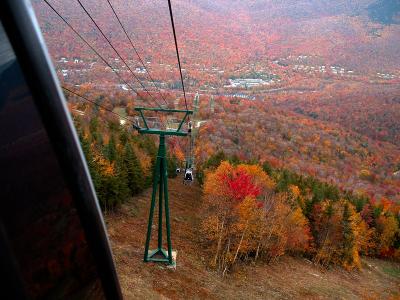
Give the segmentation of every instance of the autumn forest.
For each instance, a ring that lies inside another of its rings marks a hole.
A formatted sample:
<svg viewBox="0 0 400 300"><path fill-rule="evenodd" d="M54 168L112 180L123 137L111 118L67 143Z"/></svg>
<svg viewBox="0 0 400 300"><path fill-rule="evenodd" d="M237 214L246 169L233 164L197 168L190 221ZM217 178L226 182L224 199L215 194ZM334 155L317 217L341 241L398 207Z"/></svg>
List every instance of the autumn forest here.
<svg viewBox="0 0 400 300"><path fill-rule="evenodd" d="M189 108L193 108L193 98L198 92L199 102L193 121L196 138L193 148L195 183L202 188L201 221L198 225L201 246L208 254L207 266L223 276L237 269L239 265L263 261L269 264L284 256L303 257L324 268L339 266L348 271L362 269L361 256L400 261L400 6L397 1L383 0L332 1L300 0L273 1L267 0L232 1L174 0L173 6L184 81ZM119 53L113 50L76 1L48 0L109 64L109 66L41 0L34 0L33 4L61 84L72 91L65 94L102 208L107 215L151 186L158 140L138 134L132 126L137 117L136 106L155 107L160 103L169 108L184 108L184 101L166 0L111 1L134 45L125 36L107 1L81 1ZM169 178L177 177L175 169L184 166L190 142L187 138L171 137L167 141ZM84 101L77 94L93 100L95 104Z"/></svg>

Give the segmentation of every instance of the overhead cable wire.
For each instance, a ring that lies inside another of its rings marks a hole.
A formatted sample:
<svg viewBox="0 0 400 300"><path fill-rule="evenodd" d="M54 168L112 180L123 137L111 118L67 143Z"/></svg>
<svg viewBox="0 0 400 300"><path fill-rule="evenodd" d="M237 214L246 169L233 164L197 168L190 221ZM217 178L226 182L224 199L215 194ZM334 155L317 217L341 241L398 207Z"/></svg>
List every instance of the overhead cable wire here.
<svg viewBox="0 0 400 300"><path fill-rule="evenodd" d="M178 63L179 70L180 74L181 81L184 97L185 105L187 111L188 109L186 95L183 78L182 73L181 63L180 60L179 51L178 47L176 34L174 22L172 9L171 2L172 1L168 0L169 11L170 15L171 24L172 26L174 39L176 52Z"/></svg>
<svg viewBox="0 0 400 300"><path fill-rule="evenodd" d="M106 59L78 32L50 3L46 0L43 0L64 22L87 46L115 73L121 81L131 88L134 92L138 94L138 91L130 84L123 78L121 77L116 69L110 65Z"/></svg>
<svg viewBox="0 0 400 300"><path fill-rule="evenodd" d="M121 60L129 70L134 78L136 79L149 96L156 102L159 107L161 107L161 106L157 100L152 96L141 81L134 73L126 62L117 50L113 45L109 39L108 39L104 33L90 14L80 0L77 0L77 1L86 14L91 20L96 27L105 39Z"/></svg>
<svg viewBox="0 0 400 300"><path fill-rule="evenodd" d="M143 61L137 50L128 34L126 29L122 23L118 15L110 1L111 0L107 0L108 3L114 14L125 34L125 35L129 41L141 64L144 68L146 70L147 74L154 85L158 91L158 92L166 104L167 104L167 102L165 98L162 94L160 90L156 85L154 80L150 74L149 70L148 70Z"/></svg>
<svg viewBox="0 0 400 300"><path fill-rule="evenodd" d="M93 100L88 99L87 97L83 96L72 90L63 86L62 85L62 89L84 100L85 101L95 105L96 106L106 111L118 116L119 118L124 120L132 124L135 129L139 129L139 127L137 127L133 121L115 112L100 104Z"/></svg>

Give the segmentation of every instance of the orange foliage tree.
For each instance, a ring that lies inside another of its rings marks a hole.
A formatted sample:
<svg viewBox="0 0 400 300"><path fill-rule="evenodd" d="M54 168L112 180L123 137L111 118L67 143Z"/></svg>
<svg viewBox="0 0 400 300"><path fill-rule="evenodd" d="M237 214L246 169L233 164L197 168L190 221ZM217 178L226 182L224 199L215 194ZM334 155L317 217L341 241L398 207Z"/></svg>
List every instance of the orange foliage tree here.
<svg viewBox="0 0 400 300"><path fill-rule="evenodd" d="M211 255L211 265L218 268L224 275L238 260L247 261L251 259L256 260L261 256L269 260L274 259L288 251L295 252L308 250L311 238L308 223L300 208L291 205L291 196L285 193L275 194L273 190L276 183L257 165L250 165L242 164L235 166L225 161L215 171L207 173L204 185L204 208L205 218L202 224L202 231L209 247Z"/></svg>

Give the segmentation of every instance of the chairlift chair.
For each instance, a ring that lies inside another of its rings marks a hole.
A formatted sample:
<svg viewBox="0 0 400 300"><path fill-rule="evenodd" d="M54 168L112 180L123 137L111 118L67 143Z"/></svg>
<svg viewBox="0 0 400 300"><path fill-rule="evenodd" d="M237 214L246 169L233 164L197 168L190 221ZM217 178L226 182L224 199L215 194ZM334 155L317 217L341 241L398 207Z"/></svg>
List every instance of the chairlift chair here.
<svg viewBox="0 0 400 300"><path fill-rule="evenodd" d="M166 123L166 130L174 130L176 131L179 127L181 122L182 121L176 118L167 118Z"/></svg>
<svg viewBox="0 0 400 300"><path fill-rule="evenodd" d="M140 122L140 119L137 115L134 119L134 124L137 125L135 126L140 128L141 126Z"/></svg>
<svg viewBox="0 0 400 300"><path fill-rule="evenodd" d="M161 123L160 118L156 117L147 117L146 120L148 127L154 129L161 129Z"/></svg>
<svg viewBox="0 0 400 300"><path fill-rule="evenodd" d="M184 179L184 183L189 184L191 184L193 181L193 169L191 168L189 168L185 170Z"/></svg>
<svg viewBox="0 0 400 300"><path fill-rule="evenodd" d="M187 132L190 133L191 133L192 129L192 123L190 120L188 123L188 128Z"/></svg>

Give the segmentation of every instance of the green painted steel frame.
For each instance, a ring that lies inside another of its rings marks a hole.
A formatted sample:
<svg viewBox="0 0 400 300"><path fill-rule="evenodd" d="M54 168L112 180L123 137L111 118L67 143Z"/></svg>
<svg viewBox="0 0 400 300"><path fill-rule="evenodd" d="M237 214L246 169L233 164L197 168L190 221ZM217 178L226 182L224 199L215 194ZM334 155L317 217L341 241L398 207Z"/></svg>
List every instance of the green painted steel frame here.
<svg viewBox="0 0 400 300"><path fill-rule="evenodd" d="M164 262L170 265L175 265L172 255L171 230L170 225L168 186L167 161L165 136L187 136L188 132L180 131L187 117L193 113L193 111L187 110L183 110L156 108L146 108L138 107L134 109L138 111L144 122L145 128L139 128L138 131L142 134L156 134L160 136L159 147L153 177L153 187L146 238L144 256L144 262ZM166 130L150 129L146 121L143 111L152 111L168 113L185 113L185 114L177 129L178 130ZM157 249L149 251L154 213L156 203L157 189L158 191L158 199L159 203L158 212L158 240ZM163 209L165 209L165 219L167 239L167 250L163 249Z"/></svg>
<svg viewBox="0 0 400 300"><path fill-rule="evenodd" d="M151 203L148 223L144 256L144 262L165 262L171 265L175 264L172 257L172 249L170 225L169 204L168 190L167 163L166 152L165 135L161 134L160 137L160 141L156 163L154 171L153 186ZM151 237L152 226L157 195L157 189L158 191L158 199L159 203L158 214L158 242L157 249L149 252L149 248ZM167 240L167 250L163 250L163 205L164 203Z"/></svg>
<svg viewBox="0 0 400 300"><path fill-rule="evenodd" d="M181 131L183 125L185 121L189 115L193 114L193 110L184 110L172 109L156 108L152 108L136 107L135 110L138 111L142 119L145 126L145 128L139 128L138 131L143 134L151 134L164 135L183 136L187 136L188 132ZM167 130L153 129L149 128L149 127L146 121L146 117L144 115L143 111L151 111L167 113L185 113L185 114L180 123L178 128L175 130Z"/></svg>

